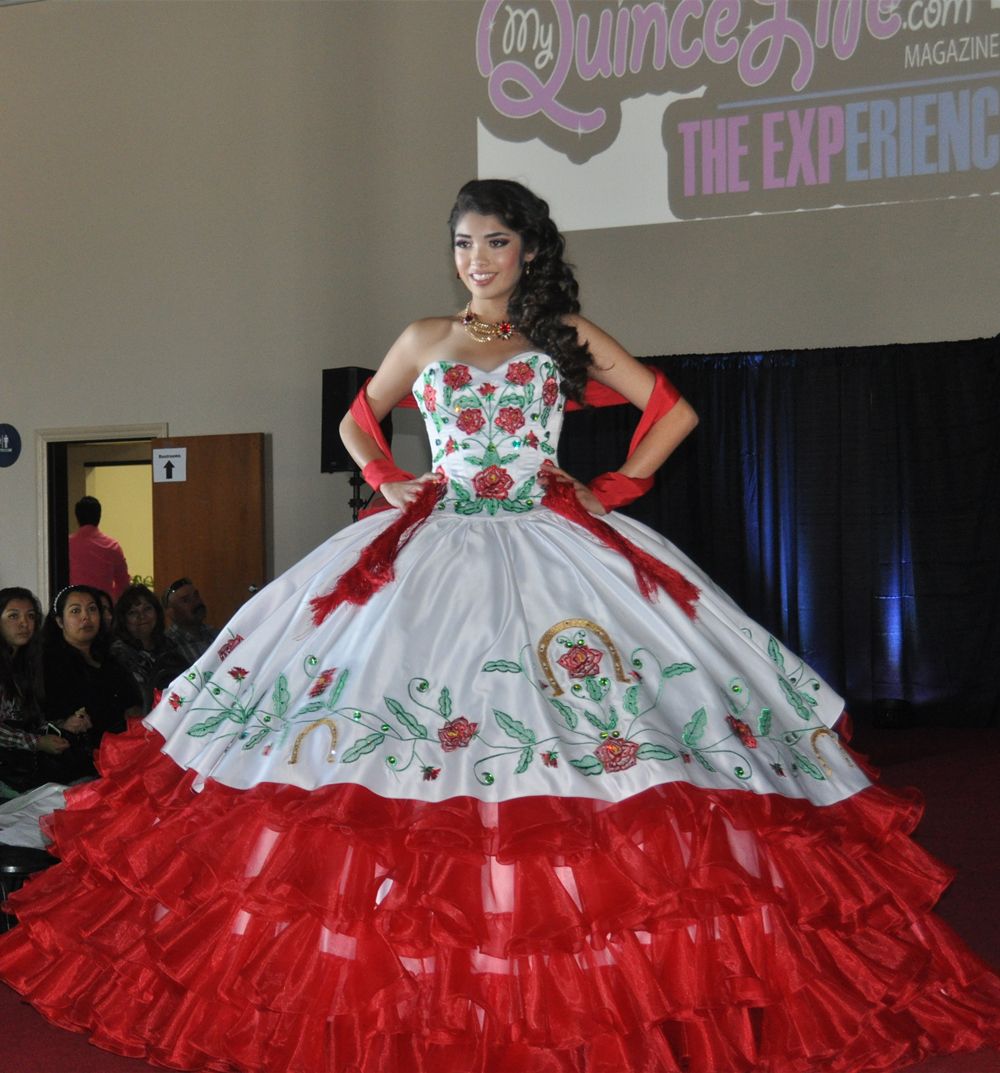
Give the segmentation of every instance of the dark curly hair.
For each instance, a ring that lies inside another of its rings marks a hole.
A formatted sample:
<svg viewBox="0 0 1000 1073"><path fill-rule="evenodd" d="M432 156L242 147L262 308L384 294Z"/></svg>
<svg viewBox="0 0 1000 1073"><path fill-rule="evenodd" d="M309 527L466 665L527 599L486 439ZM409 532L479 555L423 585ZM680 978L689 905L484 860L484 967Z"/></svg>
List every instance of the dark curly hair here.
<svg viewBox="0 0 1000 1073"><path fill-rule="evenodd" d="M508 303L509 316L520 332L535 346L543 350L555 361L560 371L563 391L570 398L581 402L586 382L588 368L594 363L588 347L580 342L574 328L563 321L564 315L579 313L578 286L571 266L564 261L565 240L550 217L548 204L523 185L511 180L486 179L467 182L459 192L449 218L449 226L453 243L458 220L468 212L496 216L522 239L523 250L534 254L529 270L523 273Z"/></svg>

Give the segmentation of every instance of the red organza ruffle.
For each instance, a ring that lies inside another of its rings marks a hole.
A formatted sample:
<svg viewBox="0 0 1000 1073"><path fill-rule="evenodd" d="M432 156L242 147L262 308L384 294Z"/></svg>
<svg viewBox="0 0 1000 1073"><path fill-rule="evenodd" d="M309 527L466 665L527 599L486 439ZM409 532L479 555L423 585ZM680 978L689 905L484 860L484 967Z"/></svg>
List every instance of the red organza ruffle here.
<svg viewBox="0 0 1000 1073"><path fill-rule="evenodd" d="M163 740L139 725L102 748L103 780L78 788L49 824L63 863L41 874L10 901L23 923L0 942L0 973L56 1023L87 1032L100 1046L176 1068L264 1073L852 1073L896 1069L934 1053L999 1041L1000 982L929 911L950 876L906 837L920 816L917 802L875 788L824 809L792 799L671 784L615 805L580 799L530 798L489 806L465 797L440 803L385 799L348 784L309 793L271 783L243 792L211 782L194 794L192 777L159 752Z"/></svg>

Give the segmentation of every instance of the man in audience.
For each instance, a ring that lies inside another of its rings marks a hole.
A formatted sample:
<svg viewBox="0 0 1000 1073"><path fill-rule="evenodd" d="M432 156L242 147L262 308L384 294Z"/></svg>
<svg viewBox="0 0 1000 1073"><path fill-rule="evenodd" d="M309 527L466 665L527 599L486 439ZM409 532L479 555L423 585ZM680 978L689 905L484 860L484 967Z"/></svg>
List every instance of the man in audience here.
<svg viewBox="0 0 1000 1073"><path fill-rule="evenodd" d="M166 588L163 598L163 607L170 624L166 631L166 636L174 641L188 666L194 663L206 650L216 638L218 631L205 624L207 609L196 587L189 578L180 578Z"/></svg>
<svg viewBox="0 0 1000 1073"><path fill-rule="evenodd" d="M131 582L125 557L120 544L98 529L102 511L101 503L94 496L84 496L75 505L75 513L79 526L78 530L69 536L70 585L87 585L109 594L115 603Z"/></svg>

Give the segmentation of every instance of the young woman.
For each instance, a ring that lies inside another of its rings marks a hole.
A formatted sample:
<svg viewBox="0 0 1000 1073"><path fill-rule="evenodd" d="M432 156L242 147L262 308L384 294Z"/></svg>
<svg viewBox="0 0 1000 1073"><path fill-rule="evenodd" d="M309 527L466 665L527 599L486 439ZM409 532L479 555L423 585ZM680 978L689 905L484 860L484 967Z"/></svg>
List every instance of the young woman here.
<svg viewBox="0 0 1000 1073"><path fill-rule="evenodd" d="M111 629L112 639L110 651L112 656L131 673L142 694L144 713L152 708L156 686L157 668L167 663L176 664L181 658L176 647L165 634L165 618L161 603L152 591L144 585L136 584L125 590L115 607Z"/></svg>
<svg viewBox="0 0 1000 1073"><path fill-rule="evenodd" d="M92 756L106 732L121 733L126 728L126 719L142 715L141 696L129 673L109 654L110 638L103 626L99 591L86 586L71 586L58 593L45 623L43 655L46 717L70 740L72 749L45 765L51 780L67 783L96 774Z"/></svg>
<svg viewBox="0 0 1000 1073"><path fill-rule="evenodd" d="M579 314L575 284L546 204L515 182L468 183L452 212L455 268L470 297L459 314L420 321L406 329L342 423L344 441L392 507L336 535L247 604L197 664L174 682L143 726L102 746L103 780L78 791L53 821L57 844L74 847L73 860L47 872L13 902L22 926L0 943L0 972L56 1022L89 1032L99 1044L176 1068L309 1073L853 1073L898 1070L928 1054L997 1040L1000 982L928 913L948 876L906 838L919 810L871 784L832 731L843 703L819 677L746 616L664 538L613 510L646 490L655 470L696 423L693 412L668 384ZM585 487L556 465L565 405L600 389L622 395L643 411L627 460ZM418 478L397 468L379 432L379 418L411 391L425 418L432 470Z"/></svg>
<svg viewBox="0 0 1000 1073"><path fill-rule="evenodd" d="M47 780L39 774L38 754L57 756L69 748L69 742L46 726L42 708L41 652L38 633L42 615L38 600L27 588L9 587L0 590L0 782L13 793L8 793L0 787L4 797L31 789Z"/></svg>

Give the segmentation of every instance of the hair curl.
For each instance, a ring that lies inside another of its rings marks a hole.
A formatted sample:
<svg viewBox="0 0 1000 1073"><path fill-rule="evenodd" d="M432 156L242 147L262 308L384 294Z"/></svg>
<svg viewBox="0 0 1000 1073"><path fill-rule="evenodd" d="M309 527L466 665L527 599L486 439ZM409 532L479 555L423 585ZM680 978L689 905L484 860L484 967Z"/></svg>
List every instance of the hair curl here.
<svg viewBox="0 0 1000 1073"><path fill-rule="evenodd" d="M508 314L523 335L552 358L560 370L563 392L570 398L581 402L593 358L587 346L579 341L576 330L564 321L565 315L579 313L578 286L572 267L563 260L565 241L550 216L548 204L523 185L511 180L486 179L467 182L459 192L448 220L453 242L458 221L469 212L497 217L522 239L523 253L533 253L529 270L524 271L508 303Z"/></svg>

